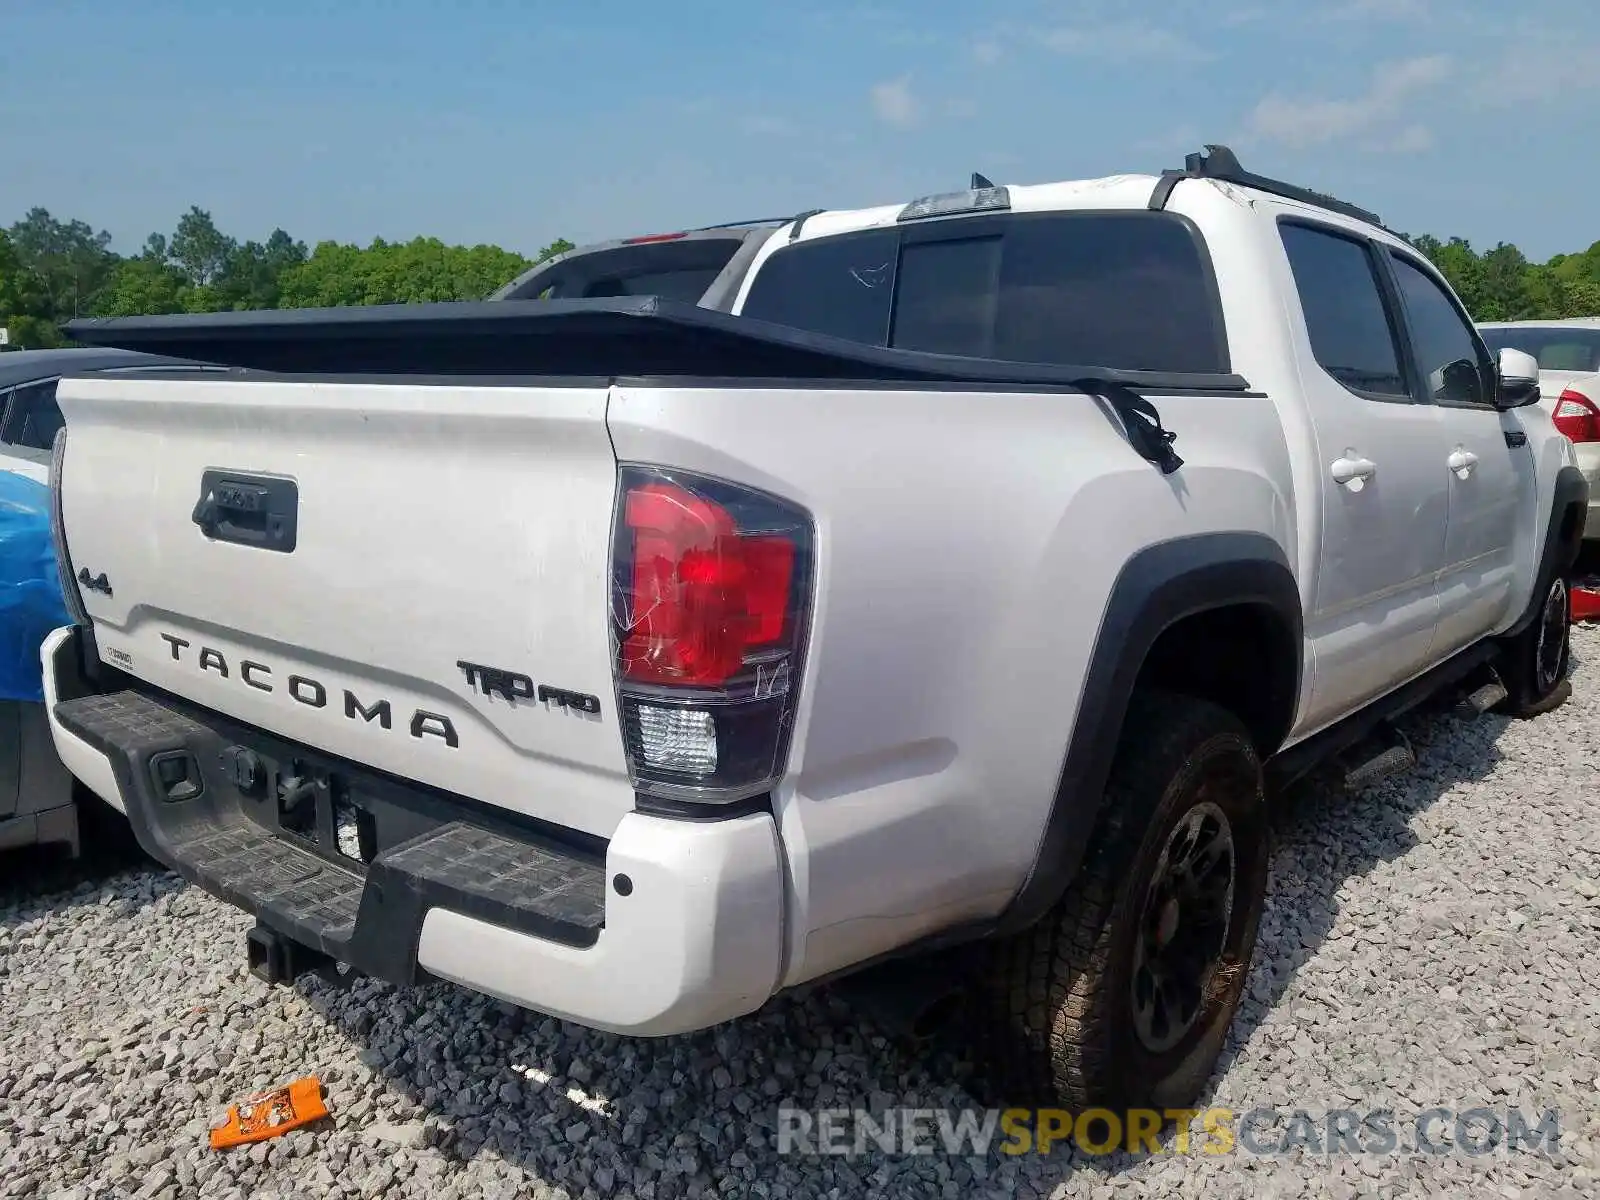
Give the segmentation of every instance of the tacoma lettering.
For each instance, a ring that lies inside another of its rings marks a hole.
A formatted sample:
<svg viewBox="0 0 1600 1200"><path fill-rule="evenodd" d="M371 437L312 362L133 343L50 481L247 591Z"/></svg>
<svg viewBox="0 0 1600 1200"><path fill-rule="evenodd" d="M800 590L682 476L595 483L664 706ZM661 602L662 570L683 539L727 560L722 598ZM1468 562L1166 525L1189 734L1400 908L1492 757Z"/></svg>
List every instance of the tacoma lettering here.
<svg viewBox="0 0 1600 1200"><path fill-rule="evenodd" d="M376 719L384 729L391 728L392 720L391 706L389 700L380 700L369 708L362 705L351 691L345 690L344 695L345 717L353 719L359 717L369 723Z"/></svg>
<svg viewBox="0 0 1600 1200"><path fill-rule="evenodd" d="M196 650L190 641L164 632L161 637L168 645L172 661L191 663L199 670L214 673L225 680L233 676L223 651L203 645ZM394 729L393 704L387 698L363 699L348 688L342 690L343 717L387 730ZM418 709L413 711L405 727L412 738L437 738L453 749L459 747L459 735L451 719L446 715ZM311 708L323 709L329 706L329 687L320 680L299 674L291 674L286 677L283 690L297 702ZM246 686L268 693L276 691L273 668L257 661L241 659L237 663L237 677ZM533 685L529 680L527 696L533 698Z"/></svg>

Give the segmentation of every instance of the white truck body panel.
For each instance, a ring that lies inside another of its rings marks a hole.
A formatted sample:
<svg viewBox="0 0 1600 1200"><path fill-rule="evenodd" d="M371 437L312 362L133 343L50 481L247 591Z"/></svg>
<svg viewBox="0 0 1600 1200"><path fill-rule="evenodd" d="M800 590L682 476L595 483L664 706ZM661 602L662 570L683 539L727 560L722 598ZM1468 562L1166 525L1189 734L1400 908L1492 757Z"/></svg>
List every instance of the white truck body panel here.
<svg viewBox="0 0 1600 1200"><path fill-rule="evenodd" d="M651 874L614 703L610 557L619 464L661 465L760 490L805 509L816 525L810 623L785 770L772 792L770 817L677 840L658 874L664 924L641 926L624 893L607 893L603 952L542 946L464 913L428 912L418 961L445 977L610 1028L663 1033L750 1011L768 990L817 978L1006 910L1038 861L1113 591L1139 552L1190 536L1246 533L1280 550L1297 586L1304 629L1298 689L1282 746L1293 747L1517 621L1533 600L1558 470L1575 459L1544 410L1377 403L1355 395L1318 365L1277 223L1292 217L1410 254L1394 235L1321 208L1207 181L1179 185L1167 205L1202 233L1220 295L1233 371L1249 380L1250 392L1147 389L1184 462L1165 475L1134 449L1111 404L1066 387L767 381L440 382L71 380L59 392L69 431L62 514L73 563L115 580L114 594L83 593L101 658L145 683L261 730L475 802L611 841L606 875ZM292 476L300 488L299 546L289 556L209 542L191 520L201 473L215 467ZM467 686L460 661L508 666L604 699L596 717L488 698ZM1011 188L1012 212L1145 208L1154 177ZM898 207L812 216L797 238L780 228L761 249L734 305L741 310L765 264L791 244L896 223ZM97 787L107 779L84 740L57 727L67 764ZM393 704L391 730L339 711L344 692ZM637 960L638 1008L613 996L630 978L619 956L656 938L660 954ZM326 687L325 706L286 693L291 672ZM750 937L779 943L749 968L731 965ZM270 666L273 692L246 685L243 659ZM740 853L769 837L775 852L740 874ZM719 906L754 896L749 921ZM441 717L460 738L455 748L437 733ZM1355 485L1339 464L1366 463ZM414 712L436 719L413 737Z"/></svg>
<svg viewBox="0 0 1600 1200"><path fill-rule="evenodd" d="M411 779L606 837L631 806L632 794L616 729L574 712L551 713L468 690L458 661L536 663L541 681L603 695L611 692L607 564L616 468L604 422L605 390L444 386L415 389L370 384L90 378L66 381L59 390L72 446L62 504L75 562L115 580L115 595L87 594L105 660L155 685L241 721ZM300 486L299 543L291 555L206 540L191 521L200 477L208 467L247 468L292 475ZM346 692L365 706L390 701L391 728L346 714ZM288 690L295 675L320 686L298 686L300 701ZM447 719L460 744L451 747L439 718Z"/></svg>

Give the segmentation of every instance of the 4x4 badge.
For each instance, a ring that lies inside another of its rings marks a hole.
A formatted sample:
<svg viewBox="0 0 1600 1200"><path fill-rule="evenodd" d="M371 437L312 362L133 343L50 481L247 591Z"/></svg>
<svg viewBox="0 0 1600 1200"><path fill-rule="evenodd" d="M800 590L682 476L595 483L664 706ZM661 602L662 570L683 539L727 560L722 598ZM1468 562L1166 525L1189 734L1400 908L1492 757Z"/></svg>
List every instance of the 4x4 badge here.
<svg viewBox="0 0 1600 1200"><path fill-rule="evenodd" d="M107 575L103 572L96 576L92 576L87 568L82 568L77 577L78 581L82 587L94 591L100 592L109 597L113 595L113 589Z"/></svg>

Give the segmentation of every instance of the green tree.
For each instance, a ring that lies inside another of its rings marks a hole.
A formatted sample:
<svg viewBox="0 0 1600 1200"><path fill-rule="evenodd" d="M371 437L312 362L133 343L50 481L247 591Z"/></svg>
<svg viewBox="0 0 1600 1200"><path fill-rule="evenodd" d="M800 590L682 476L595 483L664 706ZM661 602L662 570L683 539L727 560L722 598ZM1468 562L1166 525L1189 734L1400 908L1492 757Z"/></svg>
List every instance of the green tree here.
<svg viewBox="0 0 1600 1200"><path fill-rule="evenodd" d="M1521 320L1535 315L1535 307L1529 292L1529 274L1531 265L1517 247L1502 242L1482 256L1479 262L1480 295L1479 306L1470 310L1475 318L1481 320Z"/></svg>
<svg viewBox="0 0 1600 1200"><path fill-rule="evenodd" d="M1484 308L1486 292L1482 262L1467 240L1453 236L1446 243L1438 243L1436 239L1430 239L1436 249L1429 256L1457 293L1470 314L1479 319Z"/></svg>
<svg viewBox="0 0 1600 1200"><path fill-rule="evenodd" d="M555 256L576 248L574 243L564 239L559 239L543 248L535 257L535 262L543 262Z"/></svg>
<svg viewBox="0 0 1600 1200"><path fill-rule="evenodd" d="M365 247L326 241L311 249L279 227L263 241L238 240L218 228L210 212L196 205L181 215L172 234L151 233L138 253L124 260L109 250L109 235L80 221L59 221L43 208L35 208L11 228L10 249L16 265L7 265L6 304L20 306L21 280L32 280L33 314L16 316L14 323L31 319L30 344L60 344L57 325L79 314L123 315L470 300L483 299L535 263L572 249L574 243L560 238L542 248L534 259L493 245L451 245L438 238L420 237L399 244L378 238Z"/></svg>
<svg viewBox="0 0 1600 1200"><path fill-rule="evenodd" d="M283 229L276 229L264 244L249 240L233 247L220 274L208 288L196 290L204 293L204 303L209 308L234 310L276 308L280 305L281 279L285 271L306 261L307 251L303 243L295 242Z"/></svg>
<svg viewBox="0 0 1600 1200"><path fill-rule="evenodd" d="M59 340L46 292L36 274L25 267L14 243L6 231L0 229L0 327L6 328L9 345L14 348L36 348L57 344Z"/></svg>
<svg viewBox="0 0 1600 1200"><path fill-rule="evenodd" d="M110 235L79 220L60 221L42 207L34 207L8 230L22 269L32 273L46 296L50 316L58 322L88 310L95 295L114 270L118 258L109 250Z"/></svg>
<svg viewBox="0 0 1600 1200"><path fill-rule="evenodd" d="M327 307L378 302L368 299L363 267L365 252L357 247L324 240L315 247L304 262L288 268L279 279L279 302L282 307ZM381 245L381 238L373 247Z"/></svg>
<svg viewBox="0 0 1600 1200"><path fill-rule="evenodd" d="M492 246L450 246L436 238L419 238L401 244L378 238L365 248L333 242L319 243L304 262L289 268L281 278L280 304L285 307L315 307L473 300L482 299L532 264L524 256Z"/></svg>
<svg viewBox="0 0 1600 1200"><path fill-rule="evenodd" d="M170 258L195 288L210 287L222 275L237 247L236 242L219 231L208 211L193 206L180 218L170 244Z"/></svg>
<svg viewBox="0 0 1600 1200"><path fill-rule="evenodd" d="M150 255L142 255L119 263L110 281L96 296L93 311L96 316L129 316L179 313L188 310L188 296L193 291L183 273L172 264Z"/></svg>

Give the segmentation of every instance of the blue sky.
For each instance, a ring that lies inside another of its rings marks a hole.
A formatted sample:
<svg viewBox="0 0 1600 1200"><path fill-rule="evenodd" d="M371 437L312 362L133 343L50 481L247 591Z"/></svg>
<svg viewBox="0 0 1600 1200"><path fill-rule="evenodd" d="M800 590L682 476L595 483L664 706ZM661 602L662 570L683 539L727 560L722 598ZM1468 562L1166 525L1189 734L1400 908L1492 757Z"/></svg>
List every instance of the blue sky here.
<svg viewBox="0 0 1600 1200"><path fill-rule="evenodd" d="M10 0L0 13L0 225L37 204L106 229L126 252L197 203L233 236L263 238L277 224L306 241L434 236L533 250L561 235L578 241L816 208L890 202L962 185L973 169L1015 184L1163 168L1207 140L1231 144L1249 168L1329 191L1376 211L1395 229L1516 243L1538 260L1600 239L1600 1L1530 0L1519 6L1482 0L1035 0L853 4L509 0L283 0L246 4L236 0Z"/></svg>

